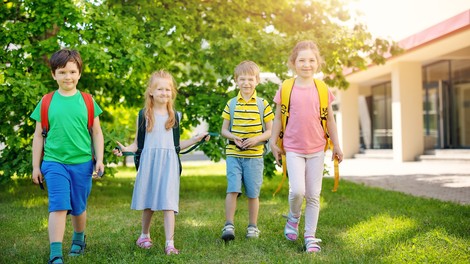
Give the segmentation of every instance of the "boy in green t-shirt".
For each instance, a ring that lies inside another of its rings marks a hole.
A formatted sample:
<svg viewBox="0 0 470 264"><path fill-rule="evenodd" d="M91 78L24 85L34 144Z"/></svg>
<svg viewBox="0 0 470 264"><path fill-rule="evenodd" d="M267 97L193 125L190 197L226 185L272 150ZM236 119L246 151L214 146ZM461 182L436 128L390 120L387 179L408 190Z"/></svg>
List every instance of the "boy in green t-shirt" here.
<svg viewBox="0 0 470 264"><path fill-rule="evenodd" d="M69 255L74 256L82 255L86 247L84 233L86 225L86 210L87 200L91 191L93 168L100 176L104 171L103 157L104 145L104 140L98 116L103 112L93 99L94 115L91 136L87 126L88 120L88 110L83 97L76 87L82 72L82 59L76 50L62 49L53 54L50 59L50 64L52 76L57 82L59 87L54 93L49 108L48 114L49 130L47 134L47 140L43 139L41 119L41 100L31 115L32 119L36 120L36 127L33 140L33 155L32 160L33 166L32 179L35 184L42 184L44 175L48 187L49 209L48 229L50 245L50 256L49 263L63 263L62 244L66 223L66 214L72 214L72 223L74 231L72 239L72 244ZM94 150L95 166L92 159L92 146ZM41 165L41 157L44 149L44 157Z"/></svg>
<svg viewBox="0 0 470 264"><path fill-rule="evenodd" d="M242 191L242 184L245 188L245 192L248 199L249 221L246 233L246 238L258 238L260 232L257 226L257 222L259 207L259 196L263 178L264 161L263 157L264 147L264 143L270 138L272 125L274 117L271 107L267 101L261 98L258 98L255 90L260 81L259 73L260 73L259 67L252 61L243 61L235 68L234 77L237 87L240 91L236 98L230 100L226 105L222 114L223 120L221 135L228 139L229 143L226 148L227 193L225 203L225 225L222 231L222 239L226 241L233 240L235 236L234 217L236 209L237 197ZM232 105L234 109L230 109L232 100L236 100L236 103ZM264 132L262 127L263 120L266 126ZM258 106L258 100L262 100L262 106ZM231 113L233 113L233 121L232 118Z"/></svg>

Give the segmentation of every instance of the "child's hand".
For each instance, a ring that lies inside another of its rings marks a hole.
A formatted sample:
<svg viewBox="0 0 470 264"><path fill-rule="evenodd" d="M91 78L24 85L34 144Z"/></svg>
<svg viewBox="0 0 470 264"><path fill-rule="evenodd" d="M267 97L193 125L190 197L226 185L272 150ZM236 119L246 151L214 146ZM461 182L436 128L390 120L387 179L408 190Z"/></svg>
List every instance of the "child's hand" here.
<svg viewBox="0 0 470 264"><path fill-rule="evenodd" d="M270 143L271 151L272 152L275 159L276 163L278 166L282 166L281 162L279 161L282 159L282 155L285 154L279 146L271 141Z"/></svg>
<svg viewBox="0 0 470 264"><path fill-rule="evenodd" d="M93 178L101 178L104 173L105 166L104 165L102 162L96 162L95 167L95 172L93 174Z"/></svg>
<svg viewBox="0 0 470 264"><path fill-rule="evenodd" d="M203 139L206 141L208 141L210 138L210 136L208 132L205 132L200 134L198 133L193 137L194 143L195 144Z"/></svg>
<svg viewBox="0 0 470 264"><path fill-rule="evenodd" d="M122 151L126 151L126 147L125 147L118 141L115 142L118 144L118 147L114 148L113 150L113 154L119 157L123 155Z"/></svg>
<svg viewBox="0 0 470 264"><path fill-rule="evenodd" d="M43 176L41 172L40 168L33 168L32 177L32 182L33 180L34 184L38 184L43 183Z"/></svg>
<svg viewBox="0 0 470 264"><path fill-rule="evenodd" d="M338 159L338 163L341 163L343 159L343 154L340 148L338 147L334 147L333 150L332 161L334 161L334 158L337 157Z"/></svg>
<svg viewBox="0 0 470 264"><path fill-rule="evenodd" d="M245 150L245 148L243 146L243 141L246 140L238 137L235 137L233 140L237 147L241 150Z"/></svg>

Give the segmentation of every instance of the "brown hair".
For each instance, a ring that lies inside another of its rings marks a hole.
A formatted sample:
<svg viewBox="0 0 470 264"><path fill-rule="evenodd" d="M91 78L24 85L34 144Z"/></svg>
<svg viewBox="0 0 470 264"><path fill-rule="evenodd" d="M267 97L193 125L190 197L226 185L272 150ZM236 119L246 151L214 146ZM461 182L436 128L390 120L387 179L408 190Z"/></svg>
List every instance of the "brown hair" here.
<svg viewBox="0 0 470 264"><path fill-rule="evenodd" d="M258 83L260 80L260 70L258 65L252 61L247 60L243 61L235 67L234 74L235 82L239 76L243 74L251 75L256 76L256 79Z"/></svg>
<svg viewBox="0 0 470 264"><path fill-rule="evenodd" d="M144 95L145 99L145 116L147 119L147 132L151 132L155 121L153 112L154 110L154 100L152 95L150 95L152 91L156 88L157 79L161 78L170 80L172 94L171 99L167 104L167 108L169 117L165 124L165 128L168 130L174 126L176 122L176 115L173 107L175 99L177 94L176 83L172 75L168 71L160 70L153 73L152 74L149 80L147 88Z"/></svg>
<svg viewBox="0 0 470 264"><path fill-rule="evenodd" d="M322 57L321 57L319 49L317 45L313 41L309 40L304 40L306 41L302 41L298 42L291 52L291 53L288 60L288 66L294 73L295 71L295 61L297 58L300 51L309 49L313 51L315 55L318 65L317 72L319 72L321 68L321 66L325 63Z"/></svg>
<svg viewBox="0 0 470 264"><path fill-rule="evenodd" d="M53 54L50 59L49 62L51 68L52 74L56 75L55 74L56 69L63 68L65 67L68 62L73 62L76 64L80 74L82 73L82 60L80 55L78 51L74 50L66 49L61 49Z"/></svg>

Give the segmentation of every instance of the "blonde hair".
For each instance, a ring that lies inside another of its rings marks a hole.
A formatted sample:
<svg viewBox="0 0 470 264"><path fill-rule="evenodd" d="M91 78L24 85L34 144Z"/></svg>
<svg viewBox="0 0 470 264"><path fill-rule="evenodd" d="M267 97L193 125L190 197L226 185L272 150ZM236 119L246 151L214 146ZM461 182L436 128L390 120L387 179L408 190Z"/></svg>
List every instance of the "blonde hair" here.
<svg viewBox="0 0 470 264"><path fill-rule="evenodd" d="M234 75L235 81L237 80L239 76L244 74L256 76L257 82L260 82L260 71L259 67L255 62L247 60L243 61L237 65L234 71Z"/></svg>
<svg viewBox="0 0 470 264"><path fill-rule="evenodd" d="M147 132L151 132L152 129L155 122L153 111L154 111L154 100L151 94L155 89L157 84L157 79L165 79L170 80L171 91L172 95L171 94L171 99L167 104L167 108L169 116L165 124L165 128L168 130L174 126L176 122L176 116L174 108L174 103L177 94L176 83L172 75L168 71L160 70L153 73L152 74L149 80L147 88L144 95L145 99L145 115L147 122Z"/></svg>
<svg viewBox="0 0 470 264"><path fill-rule="evenodd" d="M306 41L302 41L298 42L291 52L291 53L288 60L288 66L295 74L295 61L297 58L300 51L309 49L312 50L316 58L318 65L317 72L319 72L321 68L321 66L325 63L323 58L321 57L319 49L315 42L314 42L310 40L304 40Z"/></svg>

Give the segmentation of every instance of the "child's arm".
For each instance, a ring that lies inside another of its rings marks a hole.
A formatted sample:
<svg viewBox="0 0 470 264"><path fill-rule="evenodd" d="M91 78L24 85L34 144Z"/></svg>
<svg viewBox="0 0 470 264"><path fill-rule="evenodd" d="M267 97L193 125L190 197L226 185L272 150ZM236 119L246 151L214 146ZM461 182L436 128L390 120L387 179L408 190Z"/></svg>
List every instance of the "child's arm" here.
<svg viewBox="0 0 470 264"><path fill-rule="evenodd" d="M284 154L281 149L277 146L277 142L279 135L281 131L282 124L281 123L281 104L276 104L275 116L274 121L272 127L272 131L270 139L270 144L271 150L275 158L276 162L280 167L281 165L280 163L281 155Z"/></svg>
<svg viewBox="0 0 470 264"><path fill-rule="evenodd" d="M221 130L221 135L231 141L234 141L236 145L242 148L243 139L237 136L236 136L229 131L230 120L224 119L223 122Z"/></svg>
<svg viewBox="0 0 470 264"><path fill-rule="evenodd" d="M96 161L95 168L95 172L100 176L104 173L104 169L105 169L103 162L104 150L104 139L101 127L100 125L99 116L98 116L94 118L92 132L93 141L94 149L94 153Z"/></svg>
<svg viewBox="0 0 470 264"><path fill-rule="evenodd" d="M205 133L197 134L191 138L187 140L182 140L180 143L180 149L182 150L187 148L195 144L204 138L207 142L210 138L210 137L206 131Z"/></svg>
<svg viewBox="0 0 470 264"><path fill-rule="evenodd" d="M339 164L343 159L343 154L339 144L337 129L336 123L334 118L334 114L331 105L328 105L328 109L327 126L329 134L329 136L334 146L333 151L332 159L333 161L335 156L336 158L337 156Z"/></svg>
<svg viewBox="0 0 470 264"><path fill-rule="evenodd" d="M44 146L44 142L42 134L42 127L40 122L36 122L36 126L33 138L32 151L32 165L33 169L32 174L32 179L35 184L38 184L43 182L43 177L40 168L41 162L41 158Z"/></svg>

